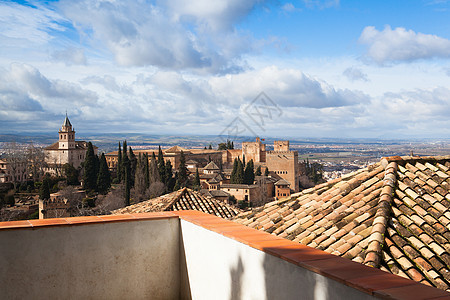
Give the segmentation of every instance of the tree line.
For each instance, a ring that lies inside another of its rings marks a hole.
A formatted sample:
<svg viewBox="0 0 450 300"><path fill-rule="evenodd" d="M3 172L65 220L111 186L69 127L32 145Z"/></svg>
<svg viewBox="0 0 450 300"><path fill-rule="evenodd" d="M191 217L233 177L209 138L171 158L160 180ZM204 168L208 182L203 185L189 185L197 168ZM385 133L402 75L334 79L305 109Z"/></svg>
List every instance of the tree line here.
<svg viewBox="0 0 450 300"><path fill-rule="evenodd" d="M139 201L145 198L153 198L165 193L175 191L181 188L189 185L188 171L186 165L186 160L183 150L180 154L180 162L178 168L174 171L171 160L165 160L161 147L159 145L157 157L153 151L150 158L148 153L139 154L137 158L131 147L127 146L127 142L125 140L122 145L119 141L118 152L118 159L115 183L123 183L125 187L125 204L130 206L131 196L135 197L135 201ZM197 173L194 183L197 181Z"/></svg>
<svg viewBox="0 0 450 300"><path fill-rule="evenodd" d="M245 184L249 185L253 184L255 180L255 176L262 176L261 167L259 165L255 172L254 163L252 159L247 163L245 161L245 156L243 156L242 162L239 157L235 159L233 163L233 167L230 179L230 184ZM264 176L269 176L269 171L266 167Z"/></svg>

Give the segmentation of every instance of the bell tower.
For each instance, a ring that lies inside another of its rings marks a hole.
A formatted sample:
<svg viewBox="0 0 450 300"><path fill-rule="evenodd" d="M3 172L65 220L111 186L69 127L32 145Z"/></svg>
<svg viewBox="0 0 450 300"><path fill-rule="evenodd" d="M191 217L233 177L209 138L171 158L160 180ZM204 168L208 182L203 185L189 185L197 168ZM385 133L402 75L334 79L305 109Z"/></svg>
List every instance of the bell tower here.
<svg viewBox="0 0 450 300"><path fill-rule="evenodd" d="M72 128L72 124L70 122L66 112L66 116L63 124L60 130L59 131L59 149L66 149L66 150L75 148L75 132Z"/></svg>

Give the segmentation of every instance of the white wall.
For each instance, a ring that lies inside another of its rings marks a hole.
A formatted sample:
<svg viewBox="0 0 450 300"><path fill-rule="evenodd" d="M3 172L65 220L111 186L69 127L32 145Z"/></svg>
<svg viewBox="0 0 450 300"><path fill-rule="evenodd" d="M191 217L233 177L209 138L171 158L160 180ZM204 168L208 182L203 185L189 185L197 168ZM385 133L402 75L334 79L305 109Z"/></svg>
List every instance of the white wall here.
<svg viewBox="0 0 450 300"><path fill-rule="evenodd" d="M184 247L188 281L192 299L311 299L374 299L374 297L339 283L335 281L300 267L231 239L185 221L181 220L182 247ZM181 288L185 289L184 282Z"/></svg>
<svg viewBox="0 0 450 300"><path fill-rule="evenodd" d="M0 299L175 299L179 297L180 268L179 261L179 218L168 219L80 225L74 226L60 226L0 231Z"/></svg>

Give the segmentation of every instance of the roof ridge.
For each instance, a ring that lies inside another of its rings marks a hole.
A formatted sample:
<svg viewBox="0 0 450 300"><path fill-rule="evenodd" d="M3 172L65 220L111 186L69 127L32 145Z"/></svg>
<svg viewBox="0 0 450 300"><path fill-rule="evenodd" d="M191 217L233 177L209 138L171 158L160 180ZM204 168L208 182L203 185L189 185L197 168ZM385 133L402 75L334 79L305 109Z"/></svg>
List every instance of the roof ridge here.
<svg viewBox="0 0 450 300"><path fill-rule="evenodd" d="M169 203L167 206L162 209L162 211L166 211L176 203L179 201L183 194L187 191L187 187L184 187L178 195L170 202Z"/></svg>
<svg viewBox="0 0 450 300"><path fill-rule="evenodd" d="M363 264L378 268L381 260L381 254L382 246L384 243L384 237L386 230L393 200L394 187L397 185L397 169L398 167L397 162L393 161L389 162L387 159L383 159L381 163L384 166L385 170L382 190L380 194L376 212L372 224L372 229L369 238Z"/></svg>
<svg viewBox="0 0 450 300"><path fill-rule="evenodd" d="M428 161L432 161L436 162L437 161L450 160L450 155L443 155L429 156L431 155L425 156L421 156L415 155L417 156L398 156L382 157L381 162L385 161L389 163L390 162L403 162L408 163L406 162Z"/></svg>

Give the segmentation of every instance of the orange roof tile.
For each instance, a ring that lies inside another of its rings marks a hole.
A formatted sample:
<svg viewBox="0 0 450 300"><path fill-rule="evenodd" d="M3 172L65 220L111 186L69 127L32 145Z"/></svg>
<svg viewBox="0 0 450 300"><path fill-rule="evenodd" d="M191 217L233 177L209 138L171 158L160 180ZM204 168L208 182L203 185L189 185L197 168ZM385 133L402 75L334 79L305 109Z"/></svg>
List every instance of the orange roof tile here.
<svg viewBox="0 0 450 300"><path fill-rule="evenodd" d="M242 213L233 219L234 221L256 229L268 231L274 235L281 237L365 264L398 275L445 290L450 292L450 156L428 157L397 157L383 158L379 163L307 190L294 194L288 199L273 202L249 212Z"/></svg>
<svg viewBox="0 0 450 300"><path fill-rule="evenodd" d="M241 211L237 208L218 201L211 197L205 196L200 193L187 188L184 188L177 191L152 199L132 205L113 211L111 212L114 214L141 213L146 212L171 211L188 210L197 210L227 219L235 216Z"/></svg>

